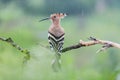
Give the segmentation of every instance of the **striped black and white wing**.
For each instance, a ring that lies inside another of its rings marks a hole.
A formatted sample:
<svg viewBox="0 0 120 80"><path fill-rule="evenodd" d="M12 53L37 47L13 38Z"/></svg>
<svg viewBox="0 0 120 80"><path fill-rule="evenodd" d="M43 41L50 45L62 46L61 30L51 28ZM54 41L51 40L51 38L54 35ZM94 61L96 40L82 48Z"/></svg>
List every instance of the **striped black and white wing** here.
<svg viewBox="0 0 120 80"><path fill-rule="evenodd" d="M64 34L63 34L60 36L56 36L53 34L49 32L48 33L48 41L50 45L50 48L53 50L60 52L62 50L64 42Z"/></svg>

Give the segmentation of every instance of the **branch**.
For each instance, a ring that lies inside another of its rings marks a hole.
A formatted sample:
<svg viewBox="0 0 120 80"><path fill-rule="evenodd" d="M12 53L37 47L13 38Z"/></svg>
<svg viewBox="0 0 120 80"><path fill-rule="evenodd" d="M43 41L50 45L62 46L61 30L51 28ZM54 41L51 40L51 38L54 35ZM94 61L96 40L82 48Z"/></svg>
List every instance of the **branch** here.
<svg viewBox="0 0 120 80"><path fill-rule="evenodd" d="M63 53L71 50L76 49L83 47L91 46L94 45L99 44L103 45L102 48L97 51L97 53L101 51L105 50L111 47L119 48L120 50L120 44L113 42L104 40L100 40L92 37L88 38L91 40L89 41L84 41L80 40L80 42L78 44L67 47L63 49L62 50L61 52Z"/></svg>
<svg viewBox="0 0 120 80"><path fill-rule="evenodd" d="M24 60L23 61L24 63L28 60L30 59L30 52L28 50L24 49L18 45L10 38L1 38L0 36L0 40L8 43L17 49L21 52L25 54L27 56L24 56Z"/></svg>

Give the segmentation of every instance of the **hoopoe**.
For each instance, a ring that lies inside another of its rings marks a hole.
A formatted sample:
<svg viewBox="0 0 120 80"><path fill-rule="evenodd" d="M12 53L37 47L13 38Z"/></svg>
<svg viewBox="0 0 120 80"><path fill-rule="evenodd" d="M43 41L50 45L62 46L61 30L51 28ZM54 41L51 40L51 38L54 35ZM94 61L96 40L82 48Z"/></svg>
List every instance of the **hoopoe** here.
<svg viewBox="0 0 120 80"><path fill-rule="evenodd" d="M50 48L55 51L56 58L57 59L53 61L53 64L52 62L54 69L56 64L57 65L60 66L60 61L61 51L63 47L64 41L64 37L65 33L63 28L62 27L60 23L61 19L65 17L67 15L63 13L54 13L56 14L51 14L49 18L47 18L41 20L39 21L49 20L49 19L53 22L52 23L48 31L48 41L50 45Z"/></svg>

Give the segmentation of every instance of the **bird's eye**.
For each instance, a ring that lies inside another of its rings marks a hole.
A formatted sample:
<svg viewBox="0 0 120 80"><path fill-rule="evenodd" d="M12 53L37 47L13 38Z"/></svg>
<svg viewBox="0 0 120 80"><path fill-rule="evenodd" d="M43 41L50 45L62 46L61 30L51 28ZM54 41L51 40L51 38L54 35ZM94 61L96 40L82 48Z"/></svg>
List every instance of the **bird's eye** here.
<svg viewBox="0 0 120 80"><path fill-rule="evenodd" d="M52 16L55 18L56 18L56 16Z"/></svg>

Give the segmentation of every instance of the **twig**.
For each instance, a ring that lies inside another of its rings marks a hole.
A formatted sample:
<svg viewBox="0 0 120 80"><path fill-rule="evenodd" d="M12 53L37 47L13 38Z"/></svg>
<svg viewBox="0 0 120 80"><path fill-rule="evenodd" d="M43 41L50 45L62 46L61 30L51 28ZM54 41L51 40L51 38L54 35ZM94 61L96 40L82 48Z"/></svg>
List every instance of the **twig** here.
<svg viewBox="0 0 120 80"><path fill-rule="evenodd" d="M24 49L18 45L10 38L1 38L0 36L0 40L8 43L20 51L25 54L24 59L23 63L24 61L24 63L28 60L30 59L30 52L26 49Z"/></svg>
<svg viewBox="0 0 120 80"><path fill-rule="evenodd" d="M97 51L98 52L105 50L111 47L119 48L120 50L120 44L113 42L104 40L100 40L92 37L88 38L91 40L89 41L84 41L80 40L80 42L78 44L74 45L64 48L63 48L61 52L63 53L71 50L76 49L83 47L91 46L94 45L99 44L103 45L102 48Z"/></svg>

